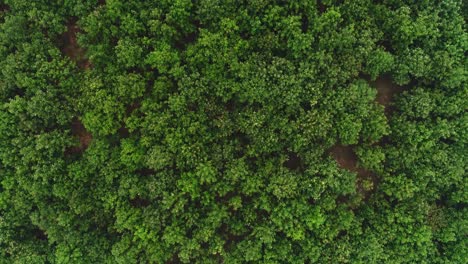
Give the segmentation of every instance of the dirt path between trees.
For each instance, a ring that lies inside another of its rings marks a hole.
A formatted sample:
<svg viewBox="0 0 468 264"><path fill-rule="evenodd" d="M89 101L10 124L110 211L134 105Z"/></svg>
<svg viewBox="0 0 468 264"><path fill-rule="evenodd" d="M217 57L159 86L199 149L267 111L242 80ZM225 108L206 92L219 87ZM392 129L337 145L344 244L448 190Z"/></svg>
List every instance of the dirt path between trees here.
<svg viewBox="0 0 468 264"><path fill-rule="evenodd" d="M395 96L401 93L407 89L407 87L396 85L390 75L384 75L373 81L368 79L369 85L377 90L377 94L376 101L385 107L385 113L387 116L391 114L395 108L390 104L394 101Z"/></svg>
<svg viewBox="0 0 468 264"><path fill-rule="evenodd" d="M0 12L4 12L9 11L9 7L8 5L4 3L0 3Z"/></svg>
<svg viewBox="0 0 468 264"><path fill-rule="evenodd" d="M357 166L358 158L354 151L352 146L336 145L329 150L330 154L336 161L340 168L342 168L357 174L356 191L364 195L364 198L367 198L372 191L374 190L378 183L378 176L373 172Z"/></svg>
<svg viewBox="0 0 468 264"><path fill-rule="evenodd" d="M78 118L74 118L72 121L71 128L71 132L72 136L73 136L79 140L79 145L68 148L65 152L67 154L71 154L82 153L89 146L91 142L93 137L92 137L91 133L88 132L82 123Z"/></svg>
<svg viewBox="0 0 468 264"><path fill-rule="evenodd" d="M356 173L358 177L357 179L356 186L357 191L362 194L363 194L366 199L376 187L379 182L378 176L373 172L357 166L358 158L354 151L352 146L336 145L329 150L329 154L335 159L339 167ZM371 82L370 78L366 78L370 86L375 88L377 91L376 101L385 107L385 113L388 118L391 115L394 109L391 103L393 102L395 96L408 88L406 87L397 85L393 81L390 75L384 75Z"/></svg>
<svg viewBox="0 0 468 264"><path fill-rule="evenodd" d="M73 17L67 25L67 31L63 33L59 41L60 49L64 55L68 57L73 61L74 61L79 68L84 70L89 69L91 65L89 61L86 57L86 52L83 48L78 45L77 39L77 35L80 31L76 23L77 19ZM91 134L86 129L82 123L78 118L73 118L71 125L71 134L79 140L79 145L71 147L65 150L65 154L71 154L82 153L90 144L93 138Z"/></svg>
<svg viewBox="0 0 468 264"><path fill-rule="evenodd" d="M89 61L86 57L86 53L84 49L78 45L77 39L77 35L80 31L79 27L76 24L76 19L72 19L67 25L67 30L62 36L60 40L60 48L63 54L70 58L70 59L76 63L79 68L84 69L88 69L91 65Z"/></svg>

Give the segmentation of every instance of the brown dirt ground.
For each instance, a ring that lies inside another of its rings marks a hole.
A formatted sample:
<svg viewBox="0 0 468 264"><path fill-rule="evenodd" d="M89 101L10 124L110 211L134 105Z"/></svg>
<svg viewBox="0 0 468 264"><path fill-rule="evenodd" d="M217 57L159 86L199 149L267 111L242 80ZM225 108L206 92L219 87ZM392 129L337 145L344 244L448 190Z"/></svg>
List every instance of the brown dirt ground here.
<svg viewBox="0 0 468 264"><path fill-rule="evenodd" d="M377 96L376 101L385 107L385 113L388 115L392 113L393 109L391 103L396 95L404 91L406 87L395 84L392 79L390 75L383 75L374 81L368 80L370 86L377 89Z"/></svg>
<svg viewBox="0 0 468 264"><path fill-rule="evenodd" d="M367 198L372 190L375 189L378 183L378 178L376 174L363 168L357 167L358 158L351 146L336 145L329 150L330 155L337 161L338 165L342 168L356 173L358 177L356 185L357 191L362 194ZM368 76L360 76L368 81L370 86L377 89L377 94L376 101L385 107L385 113L388 117L394 110L391 104L393 101L395 96L408 88L405 86L400 86L394 83L390 75L383 75L372 82ZM370 190L364 188L363 181L370 181L372 184L372 189Z"/></svg>
<svg viewBox="0 0 468 264"><path fill-rule="evenodd" d="M61 50L63 54L67 56L78 65L81 69L88 69L91 65L85 54L85 49L81 48L78 44L77 39L77 33L81 31L76 24L76 19L72 19L67 25L67 31L62 35L61 40Z"/></svg>
<svg viewBox="0 0 468 264"><path fill-rule="evenodd" d="M135 102L127 106L126 111L127 112L125 112L128 117L132 112L141 107L141 103L142 102L138 101L136 102Z"/></svg>
<svg viewBox="0 0 468 264"><path fill-rule="evenodd" d="M9 6L4 3L0 3L0 12L4 12L9 11Z"/></svg>
<svg viewBox="0 0 468 264"><path fill-rule="evenodd" d="M324 1L317 1L317 3L318 9L320 14L324 14L322 13L326 12L327 8L328 7L324 5L323 2Z"/></svg>
<svg viewBox="0 0 468 264"><path fill-rule="evenodd" d="M119 128L117 132L118 132L119 136L122 138L128 138L130 135L129 129L124 126L123 126Z"/></svg>
<svg viewBox="0 0 468 264"><path fill-rule="evenodd" d="M356 185L357 191L362 194L367 198L372 190L377 186L378 182L378 178L376 174L363 168L357 166L358 157L354 152L351 146L336 145L329 150L331 156L337 161L338 165L342 168L356 173L358 177ZM370 190L366 190L363 185L363 181L371 181L374 187Z"/></svg>
<svg viewBox="0 0 468 264"><path fill-rule="evenodd" d="M71 127L71 131L72 135L78 139L80 144L77 146L71 147L65 151L67 154L80 153L82 153L90 144L92 140L92 135L86 129L82 123L78 118L74 118L72 121Z"/></svg>

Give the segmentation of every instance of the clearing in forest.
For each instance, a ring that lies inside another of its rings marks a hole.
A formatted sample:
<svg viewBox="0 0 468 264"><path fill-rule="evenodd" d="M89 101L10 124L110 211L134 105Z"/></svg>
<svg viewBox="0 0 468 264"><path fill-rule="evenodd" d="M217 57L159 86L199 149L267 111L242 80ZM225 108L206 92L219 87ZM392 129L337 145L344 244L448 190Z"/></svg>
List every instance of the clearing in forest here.
<svg viewBox="0 0 468 264"><path fill-rule="evenodd" d="M85 54L85 49L81 48L78 44L77 39L77 33L81 31L76 24L77 19L73 18L67 25L67 31L62 34L59 44L62 53L76 63L77 66L82 69L87 69L90 67L90 63ZM88 147L92 140L92 135L86 129L82 123L78 118L73 118L71 125L71 134L79 140L79 145L68 148L65 152L66 154L81 153Z"/></svg>
<svg viewBox="0 0 468 264"><path fill-rule="evenodd" d="M354 172L358 175L357 184L357 191L367 196L370 192L378 183L378 178L376 174L363 168L357 166L358 158L351 146L336 145L329 150L330 154L341 168ZM376 101L380 104L384 106L386 115L389 116L393 110L391 103L396 95L404 91L408 87L396 85L390 75L384 75L372 81L368 78L364 77L369 83L369 85L377 90L377 94Z"/></svg>
<svg viewBox="0 0 468 264"><path fill-rule="evenodd" d="M76 137L79 141L79 145L67 149L66 153L80 153L84 151L90 144L92 140L92 135L86 129L82 123L78 118L74 118L72 121L71 128L71 132L74 137Z"/></svg>
<svg viewBox="0 0 468 264"><path fill-rule="evenodd" d="M393 102L395 96L403 91L407 88L404 86L400 86L394 83L394 82L390 75L384 75L377 78L374 82L368 79L369 85L377 90L377 96L376 101L385 107L385 111L386 115L390 115L393 109L390 102Z"/></svg>
<svg viewBox="0 0 468 264"><path fill-rule="evenodd" d="M90 66L90 61L86 58L85 49L79 46L77 40L77 34L80 30L76 23L76 19L72 19L67 25L67 30L62 36L60 41L60 45L62 53L68 57L73 61L82 69L88 69Z"/></svg>
<svg viewBox="0 0 468 264"><path fill-rule="evenodd" d="M0 3L0 12L5 12L9 10L9 6L4 3Z"/></svg>
<svg viewBox="0 0 468 264"><path fill-rule="evenodd" d="M357 166L358 158L354 152L351 146L336 145L329 150L330 154L336 161L341 168L351 171L356 173L358 177L356 185L357 191L367 197L370 193L375 187L378 183L378 178L376 174L370 171L363 168Z"/></svg>

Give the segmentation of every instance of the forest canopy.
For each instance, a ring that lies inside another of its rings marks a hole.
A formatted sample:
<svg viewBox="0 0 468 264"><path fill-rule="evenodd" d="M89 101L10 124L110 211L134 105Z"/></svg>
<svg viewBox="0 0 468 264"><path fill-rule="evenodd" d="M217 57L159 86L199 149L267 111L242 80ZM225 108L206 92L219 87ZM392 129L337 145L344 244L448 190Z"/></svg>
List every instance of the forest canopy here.
<svg viewBox="0 0 468 264"><path fill-rule="evenodd" d="M0 263L408 263L468 263L468 180L466 176L468 128L468 2L460 0L431 1L383 0L292 0L163 0L159 1L111 0L0 0Z"/></svg>

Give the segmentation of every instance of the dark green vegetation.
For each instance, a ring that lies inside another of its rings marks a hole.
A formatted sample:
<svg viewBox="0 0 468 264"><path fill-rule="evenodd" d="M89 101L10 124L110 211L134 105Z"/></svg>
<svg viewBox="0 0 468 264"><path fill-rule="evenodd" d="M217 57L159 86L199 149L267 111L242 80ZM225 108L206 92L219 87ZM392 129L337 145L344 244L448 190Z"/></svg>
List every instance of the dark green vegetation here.
<svg viewBox="0 0 468 264"><path fill-rule="evenodd" d="M468 111L466 1L392 0L313 1L164 0L158 1L89 0L41 1L11 0L0 3L0 263L468 263L467 165Z"/></svg>

